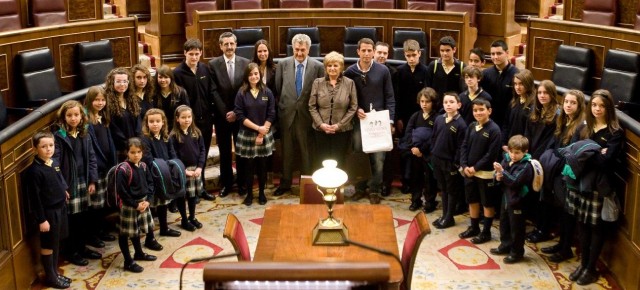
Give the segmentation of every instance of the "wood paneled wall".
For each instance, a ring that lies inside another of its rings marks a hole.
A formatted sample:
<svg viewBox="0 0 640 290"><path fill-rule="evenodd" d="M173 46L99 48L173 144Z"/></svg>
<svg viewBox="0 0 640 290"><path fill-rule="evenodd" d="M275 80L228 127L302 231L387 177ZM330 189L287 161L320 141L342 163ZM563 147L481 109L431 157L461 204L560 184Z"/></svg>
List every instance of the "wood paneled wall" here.
<svg viewBox="0 0 640 290"><path fill-rule="evenodd" d="M633 28L635 23L636 17L637 6L640 0L616 0L618 4L618 22L617 26L622 27L629 28ZM564 0L564 19L567 20L576 21L580 22L582 19L582 13L585 0Z"/></svg>
<svg viewBox="0 0 640 290"><path fill-rule="evenodd" d="M222 11L200 12L194 16L194 28L188 36L200 39L204 45L203 59L206 60L221 55L217 41L220 34L231 29L256 27L262 29L266 38L276 53L276 57L286 57L286 36L288 27L318 27L320 31L321 43L321 51L323 55L333 50L343 52L344 27L365 26L377 28L379 40L392 44L394 30L410 28L425 31L431 48L427 58L435 58L439 56L437 49L439 40L442 36L451 35L458 43L458 57L462 59L468 58L466 52L472 47L476 37L475 30L469 26L469 15L461 13L434 11L348 9L269 9L271 10L241 11Z"/></svg>
<svg viewBox="0 0 640 290"><path fill-rule="evenodd" d="M597 89L601 77L606 53L610 49L616 49L640 53L640 31L624 28L593 25L570 21L558 21L539 19L530 19L528 25L527 66L533 73L536 80L550 79L558 46L562 44L589 48L594 51L595 59L595 73L593 80ZM606 244L606 248L602 256L609 269L613 272L621 286L627 289L637 289L640 284L640 267L628 267L640 261L640 203L640 198L638 197L640 177L640 137L627 129L626 134L626 163L621 167L615 169L619 180L615 182L619 195L623 201L624 214L618 224L620 226L612 240Z"/></svg>

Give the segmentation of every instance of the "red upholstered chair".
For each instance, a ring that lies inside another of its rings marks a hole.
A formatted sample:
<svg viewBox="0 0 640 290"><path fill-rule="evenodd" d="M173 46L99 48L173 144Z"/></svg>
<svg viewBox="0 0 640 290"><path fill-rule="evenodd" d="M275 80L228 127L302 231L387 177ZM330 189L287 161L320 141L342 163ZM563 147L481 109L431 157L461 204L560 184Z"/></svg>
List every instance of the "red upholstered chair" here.
<svg viewBox="0 0 640 290"><path fill-rule="evenodd" d="M477 4L476 0L444 0L444 11L459 12L465 12L469 13L470 17L470 23L472 27L476 27L476 12Z"/></svg>
<svg viewBox="0 0 640 290"><path fill-rule="evenodd" d="M308 0L280 0L280 8L309 8L310 6L310 1Z"/></svg>
<svg viewBox="0 0 640 290"><path fill-rule="evenodd" d="M394 1L392 0L363 0L363 8L376 9L393 9L395 8Z"/></svg>
<svg viewBox="0 0 640 290"><path fill-rule="evenodd" d="M217 10L217 5L215 0L185 0L186 20L187 26L192 24L193 15L196 10L201 11L210 11Z"/></svg>
<svg viewBox="0 0 640 290"><path fill-rule="evenodd" d="M354 6L353 0L323 0L323 8L353 8Z"/></svg>
<svg viewBox="0 0 640 290"><path fill-rule="evenodd" d="M309 175L302 175L300 181L300 204L324 204L323 196L317 189L317 185L313 181ZM344 204L344 197L340 189L336 192L337 197L336 204Z"/></svg>
<svg viewBox="0 0 640 290"><path fill-rule="evenodd" d="M617 5L616 0L585 0L583 8L583 13L582 22L587 23L594 24L611 26L615 26L617 18Z"/></svg>
<svg viewBox="0 0 640 290"><path fill-rule="evenodd" d="M430 233L430 227L424 212L419 212L414 218L410 224L403 246L401 257L404 279L400 289L411 289L411 284L413 269L420 245L425 236Z"/></svg>
<svg viewBox="0 0 640 290"><path fill-rule="evenodd" d="M7 31L22 29L21 22L18 8L18 4L17 0L0 0L0 32Z"/></svg>
<svg viewBox="0 0 640 290"><path fill-rule="evenodd" d="M429 10L436 11L437 9L438 1L436 0L416 0L412 1L408 1L407 4L407 9L412 10Z"/></svg>
<svg viewBox="0 0 640 290"><path fill-rule="evenodd" d="M234 249L238 254L237 256L239 261L251 261L251 254L249 248L247 239L242 226L238 219L234 214L228 213L227 219L223 235L223 237L229 240L234 248Z"/></svg>
<svg viewBox="0 0 640 290"><path fill-rule="evenodd" d="M259 0L231 0L231 8L232 10L253 9L262 9L262 2Z"/></svg>
<svg viewBox="0 0 640 290"><path fill-rule="evenodd" d="M52 25L63 24L68 22L67 14L64 0L31 0L31 8L34 26L45 26Z"/></svg>

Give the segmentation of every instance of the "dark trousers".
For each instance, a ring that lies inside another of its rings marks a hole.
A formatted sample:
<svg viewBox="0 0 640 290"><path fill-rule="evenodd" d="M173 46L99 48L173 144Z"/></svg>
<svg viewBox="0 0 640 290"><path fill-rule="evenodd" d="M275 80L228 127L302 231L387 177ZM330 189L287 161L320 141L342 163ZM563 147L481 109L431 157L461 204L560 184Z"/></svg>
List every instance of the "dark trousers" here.
<svg viewBox="0 0 640 290"><path fill-rule="evenodd" d="M213 129L213 122L211 122L207 120L202 120L204 121L196 121L195 123L199 130L201 131L205 149L205 155L208 155L208 153L212 139ZM203 184L206 184L205 173L205 169L203 168L201 176L202 178Z"/></svg>
<svg viewBox="0 0 640 290"><path fill-rule="evenodd" d="M442 194L442 204L443 212L442 216L444 220L452 220L455 213L458 202L463 202L464 198L463 197L464 194L463 185L464 180L453 163L453 162L439 158L432 155L431 160L433 167L433 173L434 177L437 181L438 186Z"/></svg>
<svg viewBox="0 0 640 290"><path fill-rule="evenodd" d="M72 214L68 215L69 227L69 236L65 243L65 255L71 255L75 253L80 253L85 250L86 246L86 242L89 226L87 225L87 221L90 220L88 212L79 212L81 213Z"/></svg>
<svg viewBox="0 0 640 290"><path fill-rule="evenodd" d="M289 189L291 186L294 167L294 163L301 162L300 170L301 174L306 175L312 174L311 167L311 156L314 156L315 152L313 143L309 142L311 139L311 131L312 129L309 122L305 124L298 124L304 120L301 118L296 118L291 126L289 127L282 125L282 136L281 134L283 163L282 170L282 176L279 187L283 189ZM296 156L296 148L300 154Z"/></svg>
<svg viewBox="0 0 640 290"><path fill-rule="evenodd" d="M237 136L239 128L237 122L229 123L224 117L216 117L214 120L216 135L216 139L220 154L220 182L221 186L229 188L233 186L233 175L232 162L233 158L232 145L233 140L237 139ZM238 184L242 185L243 178L241 175L244 171L237 167L242 167L241 162L236 163L238 175Z"/></svg>
<svg viewBox="0 0 640 290"><path fill-rule="evenodd" d="M322 161L329 159L337 160L338 168L346 168L345 160L349 149L351 145L352 133L351 131L342 132L338 132L334 134L327 134L320 131L314 130L314 138L315 144L318 144L315 157L313 163L313 171L322 168Z"/></svg>
<svg viewBox="0 0 640 290"><path fill-rule="evenodd" d="M500 248L506 248L510 249L510 255L522 257L524 254L525 228L525 220L521 205L509 205L506 201L507 197L503 197L502 210L500 217Z"/></svg>

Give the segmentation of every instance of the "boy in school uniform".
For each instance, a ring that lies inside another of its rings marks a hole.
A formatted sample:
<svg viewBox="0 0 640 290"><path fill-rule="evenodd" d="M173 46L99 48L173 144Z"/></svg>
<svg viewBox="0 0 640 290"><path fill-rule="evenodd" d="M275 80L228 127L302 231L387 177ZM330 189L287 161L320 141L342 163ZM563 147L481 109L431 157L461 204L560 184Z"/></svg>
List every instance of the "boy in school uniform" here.
<svg viewBox="0 0 640 290"><path fill-rule="evenodd" d="M496 248L489 249L493 255L502 255L509 254L502 260L507 264L517 263L523 259L524 251L525 229L525 219L523 215L522 208L523 198L530 190L529 186L533 180L533 169L530 161L532 156L528 153L529 143L527 138L521 135L515 135L508 140L508 152L505 156L501 164L496 162L493 164L495 171L495 177L497 181L501 181L503 185L503 202L502 206L503 210L500 219L500 245Z"/></svg>
<svg viewBox="0 0 640 290"><path fill-rule="evenodd" d="M497 124L490 119L491 111L491 104L488 100L478 98L473 101L472 105L474 118L477 120L468 126L460 157L461 172L465 180L465 193L469 209L471 225L463 232L458 235L462 239L474 237L470 241L475 244L481 244L491 240L490 230L495 214L495 205L499 197L495 192L493 183L494 173L493 163L497 160L501 149L501 132ZM480 216L480 205L482 205L484 212L483 228L481 233L479 225Z"/></svg>
<svg viewBox="0 0 640 290"><path fill-rule="evenodd" d="M68 227L66 202L69 198L68 187L61 173L59 162L53 159L55 144L53 135L48 132L37 132L32 139L32 143L37 155L26 171L25 185L31 216L33 216L39 227L41 261L43 266L46 277L44 282L49 287L60 289L70 288L71 279L59 274L57 269L59 253L60 240L66 238L68 234Z"/></svg>
<svg viewBox="0 0 640 290"><path fill-rule="evenodd" d="M461 115L467 124L469 124L475 121L472 110L472 101L478 98L483 98L490 102L493 100L490 94L482 89L482 88L479 84L482 78L482 71L476 67L466 66L463 71L464 80L467 87L467 90L460 94L460 100L462 104L460 111Z"/></svg>
<svg viewBox="0 0 640 290"><path fill-rule="evenodd" d="M438 94L440 104L441 104L444 93L450 91L455 92L458 94L465 90L465 86L461 76L464 67L464 63L454 57L456 50L456 41L450 36L441 37L439 44L440 58L433 61L427 66L427 73L426 86L434 89Z"/></svg>

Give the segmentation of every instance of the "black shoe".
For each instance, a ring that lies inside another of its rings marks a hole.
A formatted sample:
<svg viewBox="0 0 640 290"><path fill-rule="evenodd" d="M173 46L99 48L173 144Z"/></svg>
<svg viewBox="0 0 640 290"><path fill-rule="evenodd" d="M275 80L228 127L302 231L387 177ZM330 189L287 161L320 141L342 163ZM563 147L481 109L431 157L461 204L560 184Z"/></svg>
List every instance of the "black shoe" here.
<svg viewBox="0 0 640 290"><path fill-rule="evenodd" d="M403 184L401 187L401 193L405 194L410 192L411 191L411 187L407 184Z"/></svg>
<svg viewBox="0 0 640 290"><path fill-rule="evenodd" d="M384 197L386 197L390 195L391 193L391 187L393 186L389 185L383 185L382 188L381 195Z"/></svg>
<svg viewBox="0 0 640 290"><path fill-rule="evenodd" d="M127 271L136 273L140 273L144 271L144 268L136 263L134 262L130 263L132 264L126 265L125 263L124 269Z"/></svg>
<svg viewBox="0 0 640 290"><path fill-rule="evenodd" d="M422 203L414 202L412 202L409 208L410 211L416 211L422 207Z"/></svg>
<svg viewBox="0 0 640 290"><path fill-rule="evenodd" d="M559 251L555 253L549 257L549 261L556 263L560 263L561 262L572 258L573 257L573 253L571 251L564 253Z"/></svg>
<svg viewBox="0 0 640 290"><path fill-rule="evenodd" d="M580 277L576 281L578 285L588 285L594 283L598 280L599 276L599 274L595 271L591 271L587 269L582 272L582 273Z"/></svg>
<svg viewBox="0 0 640 290"><path fill-rule="evenodd" d="M489 232L481 232L480 234L470 240L474 244L482 244L487 242L491 240L491 233Z"/></svg>
<svg viewBox="0 0 640 290"><path fill-rule="evenodd" d="M140 254L141 255L135 254L133 258L133 259L137 261L153 261L157 260L157 258L156 256L144 253Z"/></svg>
<svg viewBox="0 0 640 290"><path fill-rule="evenodd" d="M109 242L117 240L115 239L117 238L113 235L109 234L105 232L106 233L101 233L98 238L103 241Z"/></svg>
<svg viewBox="0 0 640 290"><path fill-rule="evenodd" d="M97 237L93 236L89 237L87 241L86 240L87 245L91 246L95 248L103 248L105 247L105 243Z"/></svg>
<svg viewBox="0 0 640 290"><path fill-rule="evenodd" d="M437 206L437 202L427 202L424 207L423 210L425 213L430 213L436 210Z"/></svg>
<svg viewBox="0 0 640 290"><path fill-rule="evenodd" d="M490 253L494 255L506 255L510 253L510 249L507 247L502 247L498 246L497 248L492 248L490 249Z"/></svg>
<svg viewBox="0 0 640 290"><path fill-rule="evenodd" d="M62 280L68 283L71 283L72 281L72 279L63 275L59 274L58 275L58 279Z"/></svg>
<svg viewBox="0 0 640 290"><path fill-rule="evenodd" d="M480 229L469 226L465 231L459 234L459 238L464 239L474 237L480 234Z"/></svg>
<svg viewBox="0 0 640 290"><path fill-rule="evenodd" d="M192 232L196 230L196 227L188 221L187 220L183 220L181 223L181 227L185 230Z"/></svg>
<svg viewBox="0 0 640 290"><path fill-rule="evenodd" d="M247 193L247 191L246 187L242 186L238 186L238 192L239 196L245 196Z"/></svg>
<svg viewBox="0 0 640 290"><path fill-rule="evenodd" d="M99 253L99 252L86 248L81 252L81 256L84 258L89 259L100 259L102 258L102 254Z"/></svg>
<svg viewBox="0 0 640 290"><path fill-rule="evenodd" d="M526 237L526 241L532 243L537 243L547 241L552 239L551 235L550 235L539 230L535 230Z"/></svg>
<svg viewBox="0 0 640 290"><path fill-rule="evenodd" d="M545 254L553 254L559 252L561 248L561 246L559 243L552 246L546 247L541 248L541 252Z"/></svg>
<svg viewBox="0 0 640 290"><path fill-rule="evenodd" d="M438 229L443 229L451 227L455 225L455 221L453 219L449 220L446 220L440 219L438 223L433 226L437 228Z"/></svg>
<svg viewBox="0 0 640 290"><path fill-rule="evenodd" d="M195 218L191 219L189 219L189 223L191 224L198 229L201 229L203 227L202 223L201 223Z"/></svg>
<svg viewBox="0 0 640 290"><path fill-rule="evenodd" d="M503 259L503 262L506 264L513 264L519 262L523 260L523 256L517 255L509 255Z"/></svg>
<svg viewBox="0 0 640 290"><path fill-rule="evenodd" d="M214 201L216 198L215 196L205 191L204 190L201 194L201 197L206 200L210 201Z"/></svg>
<svg viewBox="0 0 640 290"><path fill-rule="evenodd" d="M160 231L160 236L176 237L180 237L181 236L181 232L176 230L171 229L167 229L167 231Z"/></svg>
<svg viewBox="0 0 640 290"><path fill-rule="evenodd" d="M436 224L440 223L440 221L441 221L443 217L439 217L431 223L433 224L431 225L436 226Z"/></svg>
<svg viewBox="0 0 640 290"><path fill-rule="evenodd" d="M223 187L220 191L219 195L218 196L222 198L223 198L229 195L230 193L230 189L227 188L229 187Z"/></svg>
<svg viewBox="0 0 640 290"><path fill-rule="evenodd" d="M366 193L363 191L356 191L351 197L351 201L358 201L363 198L366 197Z"/></svg>
<svg viewBox="0 0 640 290"><path fill-rule="evenodd" d="M580 276L581 276L584 271L584 270L581 264L569 275L569 279L572 281L577 281Z"/></svg>
<svg viewBox="0 0 640 290"><path fill-rule="evenodd" d="M155 240L153 240L149 242L145 242L144 245L147 248L151 250L157 251L161 251L163 248L163 247L158 241L154 239Z"/></svg>
<svg viewBox="0 0 640 290"><path fill-rule="evenodd" d="M243 201L242 203L247 206L251 206L253 202L253 196L251 195L247 195Z"/></svg>
<svg viewBox="0 0 640 290"><path fill-rule="evenodd" d="M273 193L272 195L275 196L281 196L285 194L286 192L290 192L292 190L289 188L284 188L278 187Z"/></svg>
<svg viewBox="0 0 640 290"><path fill-rule="evenodd" d="M56 277L50 281L48 281L45 283L47 287L58 289L66 289L70 287L70 282L68 282L64 280L59 277Z"/></svg>
<svg viewBox="0 0 640 290"><path fill-rule="evenodd" d="M84 258L77 253L74 253L68 257L67 260L68 261L72 264L76 265L77 266L87 266L89 262L88 261L88 260Z"/></svg>
<svg viewBox="0 0 640 290"><path fill-rule="evenodd" d="M258 200L260 205L265 205L267 203L267 199L265 195L263 194L265 193L263 193L259 195L259 199Z"/></svg>
<svg viewBox="0 0 640 290"><path fill-rule="evenodd" d="M374 193L370 193L369 196L370 204L380 204L381 200L381 198L378 194Z"/></svg>
<svg viewBox="0 0 640 290"><path fill-rule="evenodd" d="M178 210L177 206L175 202L170 202L168 207L168 211L172 213L177 213L178 211Z"/></svg>

